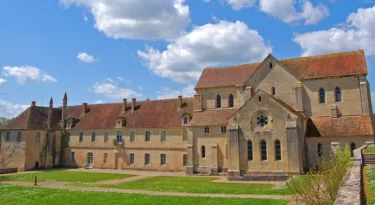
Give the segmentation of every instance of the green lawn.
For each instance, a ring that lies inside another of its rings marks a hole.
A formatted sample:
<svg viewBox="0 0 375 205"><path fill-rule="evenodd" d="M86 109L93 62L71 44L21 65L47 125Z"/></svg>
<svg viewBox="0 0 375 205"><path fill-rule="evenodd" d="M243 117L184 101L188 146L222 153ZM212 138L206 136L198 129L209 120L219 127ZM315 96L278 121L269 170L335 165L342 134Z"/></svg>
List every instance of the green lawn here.
<svg viewBox="0 0 375 205"><path fill-rule="evenodd" d="M200 193L214 193L237 194L269 194L284 195L291 194L288 188L285 187L277 189L274 188L274 185L270 184L251 184L229 183L223 183L209 182L215 179L210 177L179 177L159 176L157 177L152 177L139 180L135 181L128 182L116 185L109 185L87 184L77 184L75 185L90 186L97 186L115 188L130 189L145 190L162 191L177 192Z"/></svg>
<svg viewBox="0 0 375 205"><path fill-rule="evenodd" d="M367 153L375 153L375 146L370 146L372 147L368 147L362 152Z"/></svg>
<svg viewBox="0 0 375 205"><path fill-rule="evenodd" d="M199 204L220 205L284 205L288 202L284 200L260 199L250 199L228 198L195 197L160 196L156 196L139 194L128 194L104 192L77 191L73 191L58 189L39 188L29 187L23 187L10 185L0 184L0 196L1 204L12 205L16 205L20 204L27 205L63 205L67 204L72 205L82 205L86 204L95 205L120 204L135 205L146 205L150 204L157 205L162 205L166 204L171 205L190 205L192 204L197 205Z"/></svg>
<svg viewBox="0 0 375 205"><path fill-rule="evenodd" d="M74 182L96 182L104 180L120 179L130 177L134 175L118 174L103 173L89 172L83 172L61 171L44 171L44 172L25 174L19 174L3 176L0 176L0 181L34 181L34 176L37 176L38 180L38 181L42 182L43 181L49 181Z"/></svg>
<svg viewBox="0 0 375 205"><path fill-rule="evenodd" d="M375 193L375 166L367 166L365 167L364 168L364 182L365 198L366 204L374 204L375 202L375 197L374 199Z"/></svg>

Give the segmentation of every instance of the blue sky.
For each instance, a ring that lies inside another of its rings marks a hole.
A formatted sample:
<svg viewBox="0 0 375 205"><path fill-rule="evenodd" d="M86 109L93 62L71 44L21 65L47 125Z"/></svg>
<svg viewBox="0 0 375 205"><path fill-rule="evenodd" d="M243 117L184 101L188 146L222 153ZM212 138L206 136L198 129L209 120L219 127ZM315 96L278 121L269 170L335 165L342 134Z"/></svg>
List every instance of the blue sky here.
<svg viewBox="0 0 375 205"><path fill-rule="evenodd" d="M0 1L0 116L14 117L34 100L40 105L48 105L49 98L53 97L56 106L60 105L63 94L67 91L70 104L113 102L120 102L122 98L152 99L171 98L179 95L190 96L194 93L193 88L203 68L260 61L269 53L280 59L360 49L365 49L369 72L368 78L371 84L375 79L372 69L375 64L375 19L375 2L367 0L192 0L54 0L39 2L23 0Z"/></svg>

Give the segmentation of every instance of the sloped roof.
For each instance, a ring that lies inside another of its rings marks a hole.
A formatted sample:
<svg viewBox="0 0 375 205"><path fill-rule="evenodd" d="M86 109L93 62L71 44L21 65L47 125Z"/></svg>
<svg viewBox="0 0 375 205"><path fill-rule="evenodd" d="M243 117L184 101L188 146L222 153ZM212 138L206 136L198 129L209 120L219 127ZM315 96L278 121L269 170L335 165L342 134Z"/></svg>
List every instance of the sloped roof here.
<svg viewBox="0 0 375 205"><path fill-rule="evenodd" d="M359 50L357 51L345 52L332 54L322 55L280 60L281 63L288 68L297 76L302 79L308 79L328 77L351 75L360 75L368 73L365 59L364 50ZM195 89L219 87L229 86L233 86L244 83L257 69L261 63L250 63L252 64L247 64L218 68L206 68L203 72L195 88Z"/></svg>
<svg viewBox="0 0 375 205"><path fill-rule="evenodd" d="M26 129L35 130L43 130L48 128L47 124L49 108L47 107L33 106L35 107L30 107L28 108L18 116L17 117L10 120L8 122L2 129L17 130L22 130ZM52 113L52 128L55 129L60 129L60 127L59 123L61 119L61 109L57 108L53 108Z"/></svg>
<svg viewBox="0 0 375 205"><path fill-rule="evenodd" d="M228 120L239 110L237 109L226 109L222 110L208 110L201 112L196 112L192 120L189 124L191 126L209 126L207 125L214 126L218 126L222 125L225 126L228 124Z"/></svg>
<svg viewBox="0 0 375 205"><path fill-rule="evenodd" d="M135 111L132 113L130 105L129 105L124 113L122 103L100 104L88 105L88 112L82 115L82 106L68 106L68 118L75 118L79 120L72 129L96 129L115 128L118 117L124 117L126 120L126 128L145 128L168 127L177 127L181 126L182 120L182 115L185 113L189 113L193 116L193 98L183 98L183 103L182 108L178 109L178 98L173 99L159 100L149 101L151 100L137 102Z"/></svg>
<svg viewBox="0 0 375 205"><path fill-rule="evenodd" d="M306 137L324 137L337 136L341 137L350 136L373 136L374 134L372 124L371 117L359 116L344 116L336 118L326 117L322 117L312 118L308 122L307 126L307 130Z"/></svg>

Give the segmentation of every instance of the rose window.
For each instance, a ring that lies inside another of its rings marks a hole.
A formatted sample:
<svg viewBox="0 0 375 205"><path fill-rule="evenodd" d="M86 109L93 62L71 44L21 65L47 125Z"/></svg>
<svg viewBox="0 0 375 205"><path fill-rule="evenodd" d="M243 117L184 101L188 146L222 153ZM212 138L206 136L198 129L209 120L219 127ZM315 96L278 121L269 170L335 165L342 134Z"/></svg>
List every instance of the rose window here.
<svg viewBox="0 0 375 205"><path fill-rule="evenodd" d="M257 117L257 125L261 127L265 127L268 123L268 117L265 115L261 114L261 115Z"/></svg>

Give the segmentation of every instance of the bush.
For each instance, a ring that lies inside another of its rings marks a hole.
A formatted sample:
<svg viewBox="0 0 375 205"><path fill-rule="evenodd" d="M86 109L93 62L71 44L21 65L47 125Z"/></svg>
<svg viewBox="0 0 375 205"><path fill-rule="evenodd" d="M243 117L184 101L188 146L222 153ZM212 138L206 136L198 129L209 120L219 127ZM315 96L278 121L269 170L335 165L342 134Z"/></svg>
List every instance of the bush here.
<svg viewBox="0 0 375 205"><path fill-rule="evenodd" d="M288 187L294 194L291 199L298 204L309 205L321 205L334 204L338 191L340 187L345 179L347 175L346 174L350 167L350 162L351 152L349 146L344 147L346 148L339 148L336 153L331 153L329 160L319 159L320 163L321 161L319 168L313 168L308 171L302 180L293 180L287 184Z"/></svg>

